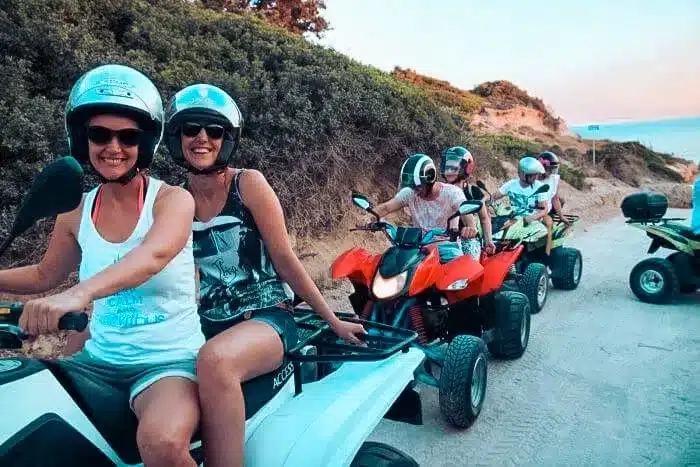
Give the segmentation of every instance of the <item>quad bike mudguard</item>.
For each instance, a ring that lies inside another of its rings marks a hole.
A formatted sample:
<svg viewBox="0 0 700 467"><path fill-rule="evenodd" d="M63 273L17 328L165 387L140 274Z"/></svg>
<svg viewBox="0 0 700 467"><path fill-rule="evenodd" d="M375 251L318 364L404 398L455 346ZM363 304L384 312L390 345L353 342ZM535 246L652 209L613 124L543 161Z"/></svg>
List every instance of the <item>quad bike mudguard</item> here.
<svg viewBox="0 0 700 467"><path fill-rule="evenodd" d="M483 255L481 264L471 260L475 264L481 266L481 272L474 280L470 280L468 287L464 289L456 291L446 291L446 297L450 305L473 297L483 297L494 291L499 289L502 285L513 264L518 260L524 247L519 245L511 250L504 250L492 256Z"/></svg>
<svg viewBox="0 0 700 467"><path fill-rule="evenodd" d="M446 292L449 296L450 292L448 289L449 286L459 280L467 280L469 284L474 284L478 282L486 272L483 265L476 261L469 255L463 255L442 266L442 274L436 284L438 289Z"/></svg>
<svg viewBox="0 0 700 467"><path fill-rule="evenodd" d="M648 253L653 253L663 246L675 250L686 253L692 256L700 255L700 235L693 234L688 226L671 222L649 224L630 222L632 226L640 229L646 232L649 237L653 240Z"/></svg>
<svg viewBox="0 0 700 467"><path fill-rule="evenodd" d="M426 356L419 349L411 348L408 352L397 354L383 361L371 362L345 362L340 369L319 381L305 384L304 391L265 419L255 428L246 430L246 465L257 467L280 466L349 466L360 447L407 385L413 380L413 373Z"/></svg>
<svg viewBox="0 0 700 467"><path fill-rule="evenodd" d="M409 287L409 296L415 296L419 294L435 284L440 277L442 272L439 253L437 245L433 245L425 247L428 253L424 260L416 268Z"/></svg>
<svg viewBox="0 0 700 467"><path fill-rule="evenodd" d="M381 259L381 255L372 254L362 248L354 247L339 255L331 266L331 277L336 280L338 279L347 278L352 282L359 283L364 285L371 289L372 281Z"/></svg>
<svg viewBox="0 0 700 467"><path fill-rule="evenodd" d="M502 285L511 269L520 256L525 246L519 244L516 248L502 251L492 256L484 256L482 262L484 265L484 275L477 293L481 297L499 289Z"/></svg>

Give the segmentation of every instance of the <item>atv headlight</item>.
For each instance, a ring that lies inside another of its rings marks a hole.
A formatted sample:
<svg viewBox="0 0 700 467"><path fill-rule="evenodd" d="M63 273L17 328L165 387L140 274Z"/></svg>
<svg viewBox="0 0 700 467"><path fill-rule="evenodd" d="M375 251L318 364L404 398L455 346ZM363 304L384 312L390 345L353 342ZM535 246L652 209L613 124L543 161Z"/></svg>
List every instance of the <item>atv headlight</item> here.
<svg viewBox="0 0 700 467"><path fill-rule="evenodd" d="M457 290L461 290L467 287L468 285L468 280L466 279L460 279L450 284L446 289L452 291Z"/></svg>
<svg viewBox="0 0 700 467"><path fill-rule="evenodd" d="M408 271L404 271L404 272L392 277L388 278L383 277L379 272L376 273L372 287L372 292L377 299L386 299L391 298L399 294L405 286L408 275Z"/></svg>

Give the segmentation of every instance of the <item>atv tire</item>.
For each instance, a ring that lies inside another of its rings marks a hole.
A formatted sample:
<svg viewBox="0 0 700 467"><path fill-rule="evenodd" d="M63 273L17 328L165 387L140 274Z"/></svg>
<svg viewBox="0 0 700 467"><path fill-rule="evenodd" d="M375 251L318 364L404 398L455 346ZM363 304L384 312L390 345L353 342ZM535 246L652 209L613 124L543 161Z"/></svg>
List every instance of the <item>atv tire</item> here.
<svg viewBox="0 0 700 467"><path fill-rule="evenodd" d="M439 405L441 413L449 423L459 428L467 428L473 424L481 411L485 397L487 378L487 361L485 353L486 347L482 339L468 335L457 335L448 346L446 352L440 375L439 386Z"/></svg>
<svg viewBox="0 0 700 467"><path fill-rule="evenodd" d="M551 268L552 272L551 277L553 287L564 290L573 290L577 288L580 282L582 271L582 256L580 251L574 248L559 247L552 250L550 260Z"/></svg>
<svg viewBox="0 0 700 467"><path fill-rule="evenodd" d="M501 291L496 294L494 303L495 323L495 333L497 337L492 341L488 343L488 348L493 357L511 359L521 357L526 349L529 341L531 320L529 300L523 293L512 291Z"/></svg>
<svg viewBox="0 0 700 467"><path fill-rule="evenodd" d="M357 454L351 463L351 467L419 467L419 464L409 455L389 445L383 443L367 441L361 446Z"/></svg>
<svg viewBox="0 0 700 467"><path fill-rule="evenodd" d="M541 311L547 300L549 285L549 278L546 266L540 263L529 263L518 283L522 292L526 295L530 303L530 310L531 314L535 314Z"/></svg>
<svg viewBox="0 0 700 467"><path fill-rule="evenodd" d="M639 300L649 303L658 304L664 304L672 302L677 297L680 292L680 283L674 267L672 263L666 259L660 258L649 258L640 262L633 268L629 279L630 287Z"/></svg>
<svg viewBox="0 0 700 467"><path fill-rule="evenodd" d="M695 275L691 262L691 257L685 253L679 252L674 252L667 257L667 259L673 266L679 281L679 289L681 294L695 293L699 286L698 281L700 281Z"/></svg>

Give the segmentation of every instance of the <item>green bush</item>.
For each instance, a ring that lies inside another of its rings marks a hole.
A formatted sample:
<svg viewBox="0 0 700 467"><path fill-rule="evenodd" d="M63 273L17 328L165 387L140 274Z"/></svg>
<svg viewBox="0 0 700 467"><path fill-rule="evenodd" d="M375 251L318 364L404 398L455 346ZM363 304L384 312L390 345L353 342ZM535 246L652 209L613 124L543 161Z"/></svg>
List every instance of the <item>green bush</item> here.
<svg viewBox="0 0 700 467"><path fill-rule="evenodd" d="M585 176L584 172L580 169L565 164L561 164L559 170L560 175L562 180L566 182L578 190L582 190L586 188L585 180Z"/></svg>
<svg viewBox="0 0 700 467"><path fill-rule="evenodd" d="M539 144L508 135L503 135L489 134L487 135L480 135L476 137L477 141L479 145L495 154L501 154L510 159L517 160L525 154L533 155L543 151L543 146Z"/></svg>
<svg viewBox="0 0 700 467"><path fill-rule="evenodd" d="M133 66L148 75L158 86L166 102L180 87L204 81L221 87L233 95L242 109L246 121L237 165L260 169L273 184L284 206L291 232L302 236L330 231L345 216L348 191L362 183L372 182L384 197L394 193L399 167L408 153L423 152L437 156L442 149L465 139L452 116L413 85L395 80L388 74L366 66L252 18L220 13L180 0L96 0L89 2L74 0L4 0L0 12L0 76L5 87L0 96L0 109L6 117L0 132L0 195L3 201L0 235L7 233L9 221L29 183L45 162L67 151L63 130L63 109L72 84L82 73L100 64L119 63ZM153 166L153 174L170 182L180 182L183 174L170 163L162 144ZM34 242L18 242L9 261L26 261L46 234L47 224Z"/></svg>

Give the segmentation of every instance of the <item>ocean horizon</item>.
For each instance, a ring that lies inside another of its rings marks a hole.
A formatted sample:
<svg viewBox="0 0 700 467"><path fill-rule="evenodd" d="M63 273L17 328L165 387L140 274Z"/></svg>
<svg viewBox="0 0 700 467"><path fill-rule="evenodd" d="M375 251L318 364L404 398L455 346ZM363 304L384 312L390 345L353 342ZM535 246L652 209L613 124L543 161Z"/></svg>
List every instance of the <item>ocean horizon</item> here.
<svg viewBox="0 0 700 467"><path fill-rule="evenodd" d="M591 123L583 125L569 125L569 132L584 139L607 139L618 142L635 141L644 145L655 151L669 154L696 162L700 162L700 116L692 117L672 118L656 120L615 122L611 123ZM590 130L590 125L597 125L599 130Z"/></svg>

